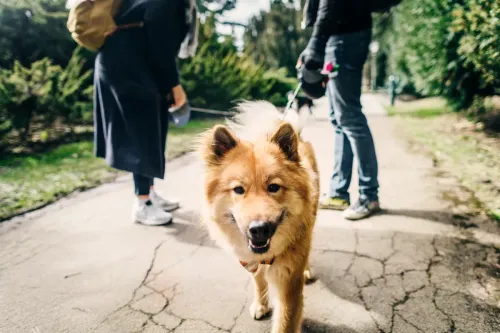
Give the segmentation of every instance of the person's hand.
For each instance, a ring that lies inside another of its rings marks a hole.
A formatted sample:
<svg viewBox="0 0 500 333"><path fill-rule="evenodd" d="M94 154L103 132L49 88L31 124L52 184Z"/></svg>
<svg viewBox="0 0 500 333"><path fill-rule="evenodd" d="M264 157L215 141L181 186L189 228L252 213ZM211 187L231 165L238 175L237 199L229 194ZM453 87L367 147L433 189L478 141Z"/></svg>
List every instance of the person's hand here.
<svg viewBox="0 0 500 333"><path fill-rule="evenodd" d="M185 92L182 86L180 84L176 86L172 89L173 104L172 107L180 107L186 103L187 99L186 93Z"/></svg>
<svg viewBox="0 0 500 333"><path fill-rule="evenodd" d="M310 70L321 70L324 64L325 52L327 38L322 37L313 36L310 40L304 51L300 55L296 65L296 70L302 67Z"/></svg>

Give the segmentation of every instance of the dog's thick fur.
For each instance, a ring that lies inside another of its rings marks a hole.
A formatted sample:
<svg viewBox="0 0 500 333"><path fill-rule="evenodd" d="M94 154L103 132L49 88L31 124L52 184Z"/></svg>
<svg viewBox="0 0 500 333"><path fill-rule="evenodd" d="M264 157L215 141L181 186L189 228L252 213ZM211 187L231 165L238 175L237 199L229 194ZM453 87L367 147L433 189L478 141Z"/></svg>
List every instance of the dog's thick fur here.
<svg viewBox="0 0 500 333"><path fill-rule="evenodd" d="M258 263L256 272L252 273L255 287L255 298L250 310L254 319L260 319L271 312L270 299L274 308L272 333L300 333L302 318L304 281L311 277L308 263L315 220L318 206L319 188L319 175L315 155L311 144L300 139L300 120L294 110L289 113L296 119L280 119L281 113L272 105L266 102L246 102L238 106L239 113L234 122L228 122L228 126L218 125L204 133L199 147L204 161L204 195L203 221L212 237L224 248L233 253L241 263ZM270 242L269 250L261 254L254 253L249 246L248 230L250 222L256 220L279 224ZM280 188L277 192L269 190L269 184L277 184ZM243 187L244 193L235 193L235 187ZM260 262L273 260L271 266Z"/></svg>

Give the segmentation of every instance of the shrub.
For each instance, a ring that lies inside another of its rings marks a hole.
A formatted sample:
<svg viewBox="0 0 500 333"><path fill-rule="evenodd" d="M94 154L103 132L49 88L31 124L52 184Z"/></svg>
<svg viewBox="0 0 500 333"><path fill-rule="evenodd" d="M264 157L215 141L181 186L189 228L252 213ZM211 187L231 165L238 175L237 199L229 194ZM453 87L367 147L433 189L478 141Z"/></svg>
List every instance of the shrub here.
<svg viewBox="0 0 500 333"><path fill-rule="evenodd" d="M181 68L181 77L182 83L191 102L194 106L226 110L232 107L238 100L253 99L266 99L277 105L284 105L286 101L286 92L294 88L295 79L286 78L286 70L266 70L263 65L254 63L247 55L238 55L235 51L230 52L226 49L221 49L215 52L210 49L210 44L206 43L202 46L193 59L183 62Z"/></svg>
<svg viewBox="0 0 500 333"><path fill-rule="evenodd" d="M67 122L83 119L85 113L91 110L88 87L91 71L82 73L83 63L75 50L69 63L64 69L57 65L53 65L52 61L47 58L32 63L30 67L25 67L17 60L11 70L0 70L0 134L5 135L13 129L18 131L22 141L27 139L32 125L35 120L49 127L57 118Z"/></svg>

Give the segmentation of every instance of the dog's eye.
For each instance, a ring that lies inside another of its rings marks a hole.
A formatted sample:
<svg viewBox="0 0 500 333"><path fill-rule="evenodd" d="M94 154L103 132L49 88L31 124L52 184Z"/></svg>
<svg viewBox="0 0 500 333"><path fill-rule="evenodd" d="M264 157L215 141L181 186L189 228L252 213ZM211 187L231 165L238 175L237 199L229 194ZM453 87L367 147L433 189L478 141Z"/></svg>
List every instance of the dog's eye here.
<svg viewBox="0 0 500 333"><path fill-rule="evenodd" d="M268 192L273 193L275 193L279 191L281 187L280 185L276 184L271 184L269 185L268 186Z"/></svg>
<svg viewBox="0 0 500 333"><path fill-rule="evenodd" d="M243 187L242 186L238 186L234 188L233 191L237 194L241 195L245 193L245 191Z"/></svg>

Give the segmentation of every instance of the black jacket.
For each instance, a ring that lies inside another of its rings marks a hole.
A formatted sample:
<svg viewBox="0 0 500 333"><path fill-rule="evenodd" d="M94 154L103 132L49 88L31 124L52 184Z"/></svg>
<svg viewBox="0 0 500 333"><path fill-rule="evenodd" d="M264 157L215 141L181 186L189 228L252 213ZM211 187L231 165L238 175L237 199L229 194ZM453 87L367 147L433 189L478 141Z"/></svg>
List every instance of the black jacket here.
<svg viewBox="0 0 500 333"><path fill-rule="evenodd" d="M119 25L144 21L144 27L118 31L107 39L96 57L94 76L94 95L95 151L97 156L105 158L108 164L115 168L157 178L163 178L165 170L165 150L168 123L166 95L179 81L179 77L176 59L181 44L188 30L185 18L185 0L124 0L116 20Z"/></svg>
<svg viewBox="0 0 500 333"><path fill-rule="evenodd" d="M305 70L315 70L323 67L325 50L327 42L330 36L334 35L350 33L370 29L372 25L371 8L371 0L308 0L304 9L304 22L305 26L313 27L313 32L305 51L302 54Z"/></svg>
<svg viewBox="0 0 500 333"><path fill-rule="evenodd" d="M308 0L304 9L304 22L306 27L314 27L312 37L328 37L332 35L355 32L371 28L372 22L370 0Z"/></svg>

